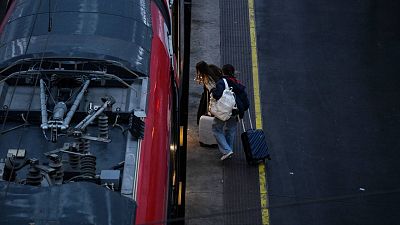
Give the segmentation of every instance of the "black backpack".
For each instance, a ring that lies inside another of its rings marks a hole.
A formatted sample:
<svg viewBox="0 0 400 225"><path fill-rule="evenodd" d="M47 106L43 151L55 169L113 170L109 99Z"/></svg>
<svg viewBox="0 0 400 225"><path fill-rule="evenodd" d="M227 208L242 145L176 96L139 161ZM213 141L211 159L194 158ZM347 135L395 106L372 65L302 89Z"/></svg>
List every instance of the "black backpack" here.
<svg viewBox="0 0 400 225"><path fill-rule="evenodd" d="M248 110L250 105L250 104L247 93L246 92L246 87L243 85L239 83L231 81L230 79L227 79L229 83L230 86L233 87L233 91L235 92L235 97L236 101L237 109L238 112L232 114L234 115L239 114L242 119L244 112Z"/></svg>
<svg viewBox="0 0 400 225"><path fill-rule="evenodd" d="M239 114L243 114L245 111L249 109L250 104L246 91L246 87L243 85L239 83L234 83L233 88L233 90L235 93L236 102L239 113Z"/></svg>
<svg viewBox="0 0 400 225"><path fill-rule="evenodd" d="M236 94L237 108L238 106L239 111L242 113L249 109L250 103L247 94L245 90L245 88L243 88L240 92Z"/></svg>

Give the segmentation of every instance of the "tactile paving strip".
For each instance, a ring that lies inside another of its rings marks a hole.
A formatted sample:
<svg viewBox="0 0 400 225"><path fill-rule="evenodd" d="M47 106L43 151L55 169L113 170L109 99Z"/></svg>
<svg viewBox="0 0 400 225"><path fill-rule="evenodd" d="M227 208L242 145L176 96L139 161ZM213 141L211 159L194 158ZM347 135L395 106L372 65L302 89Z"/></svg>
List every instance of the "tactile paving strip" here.
<svg viewBox="0 0 400 225"><path fill-rule="evenodd" d="M224 162L224 200L225 220L225 224L235 224L239 225L248 224L261 224L260 198L258 166L250 166L247 164L240 139L240 134L243 132L241 124L238 123L238 134L235 142L233 158ZM239 73L236 77L246 86L251 103L253 103L252 65L251 58L251 51L249 27L248 0L220 0L221 44L221 65L228 64L232 64ZM250 108L254 124L254 109L251 104ZM245 122L248 128L249 123L247 114L245 114Z"/></svg>

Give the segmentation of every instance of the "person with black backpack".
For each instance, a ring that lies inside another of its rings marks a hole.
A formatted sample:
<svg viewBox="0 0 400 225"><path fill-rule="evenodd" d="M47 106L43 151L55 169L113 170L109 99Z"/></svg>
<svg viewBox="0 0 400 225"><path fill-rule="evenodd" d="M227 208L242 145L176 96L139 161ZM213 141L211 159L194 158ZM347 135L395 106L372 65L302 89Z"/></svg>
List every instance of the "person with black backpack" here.
<svg viewBox="0 0 400 225"><path fill-rule="evenodd" d="M220 99L225 89L225 80L229 86L235 94L236 106L238 107L232 111L231 117L227 120L223 121L215 117L213 122L212 129L214 135L217 141L219 149L222 154L221 160L227 159L231 157L233 153L233 147L234 139L236 135L236 128L238 120L237 115L239 118L243 118L244 113L249 107L249 102L245 88L235 76L235 69L231 64L227 64L222 67L223 77L217 81L215 88L211 90L213 98L217 100Z"/></svg>

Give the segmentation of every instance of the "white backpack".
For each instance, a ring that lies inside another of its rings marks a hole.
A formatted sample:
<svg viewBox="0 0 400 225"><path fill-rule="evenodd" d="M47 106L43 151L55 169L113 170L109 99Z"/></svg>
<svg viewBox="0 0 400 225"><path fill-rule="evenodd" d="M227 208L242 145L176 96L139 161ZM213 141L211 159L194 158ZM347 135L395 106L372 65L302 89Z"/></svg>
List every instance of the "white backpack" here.
<svg viewBox="0 0 400 225"><path fill-rule="evenodd" d="M236 106L235 95L231 87L229 87L227 82L225 78L221 78L224 80L225 85L225 89L220 99L216 100L213 98L212 94L211 94L209 106L209 110L211 113L213 115L219 119L223 121L224 121L228 120L231 116L232 114L232 110L237 107Z"/></svg>

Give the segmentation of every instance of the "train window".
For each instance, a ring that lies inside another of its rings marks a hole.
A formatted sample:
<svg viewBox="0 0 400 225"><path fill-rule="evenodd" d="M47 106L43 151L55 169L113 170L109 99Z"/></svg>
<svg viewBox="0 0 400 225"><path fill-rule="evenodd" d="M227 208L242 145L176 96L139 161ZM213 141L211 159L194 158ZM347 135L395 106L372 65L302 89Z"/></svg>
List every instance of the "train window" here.
<svg viewBox="0 0 400 225"><path fill-rule="evenodd" d="M167 46L166 45L168 52L168 53L171 59L171 63L173 60L172 61L173 53L173 48L172 41L172 37L170 33L170 32L166 33L165 34L165 42ZM167 30L167 26L165 23L164 26L165 30ZM173 63L172 66L173 67L174 67Z"/></svg>
<svg viewBox="0 0 400 225"><path fill-rule="evenodd" d="M164 1L165 0L154 0L154 1L159 9L162 15L163 16L166 23L167 29L169 32L170 34L171 32L171 22L169 14L169 10L168 7Z"/></svg>

